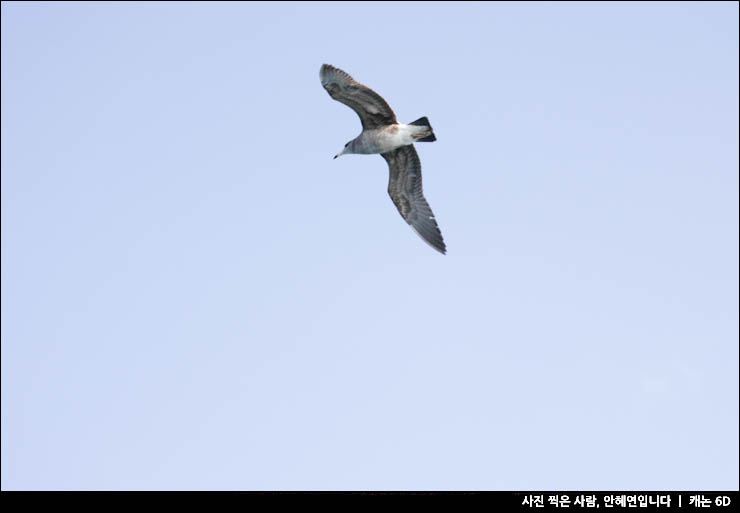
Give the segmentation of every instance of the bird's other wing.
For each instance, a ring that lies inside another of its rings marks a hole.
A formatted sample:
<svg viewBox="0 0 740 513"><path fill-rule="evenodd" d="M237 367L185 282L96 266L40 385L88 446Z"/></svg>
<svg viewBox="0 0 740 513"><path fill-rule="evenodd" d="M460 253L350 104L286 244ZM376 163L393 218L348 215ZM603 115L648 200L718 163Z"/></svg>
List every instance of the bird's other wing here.
<svg viewBox="0 0 740 513"><path fill-rule="evenodd" d="M377 93L366 86L355 81L350 75L339 69L327 64L323 64L320 70L320 77L322 85L332 98L350 107L359 115L364 130L372 129L397 123L396 116L386 101Z"/></svg>
<svg viewBox="0 0 740 513"><path fill-rule="evenodd" d="M446 254L446 248L443 238L431 209L423 195L422 185L421 166L418 155L413 145L408 145L380 155L388 162L390 174L388 189L389 194L401 215L418 235L431 246L442 254Z"/></svg>

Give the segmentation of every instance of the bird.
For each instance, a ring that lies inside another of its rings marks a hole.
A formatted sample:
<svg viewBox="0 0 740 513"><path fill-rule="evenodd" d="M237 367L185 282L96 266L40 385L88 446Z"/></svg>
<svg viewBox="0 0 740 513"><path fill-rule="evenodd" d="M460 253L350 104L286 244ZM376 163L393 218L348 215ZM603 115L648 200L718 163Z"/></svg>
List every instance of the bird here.
<svg viewBox="0 0 740 513"><path fill-rule="evenodd" d="M356 112L360 118L363 129L359 136L348 142L334 158L349 154L380 154L387 162L389 169L388 193L402 217L425 242L442 254L446 254L446 246L433 213L423 194L420 160L413 142L432 142L437 139L426 116L407 124L399 123L395 114L384 98L368 87L356 81L347 73L331 65L323 64L320 69L321 84L332 98L348 106Z"/></svg>

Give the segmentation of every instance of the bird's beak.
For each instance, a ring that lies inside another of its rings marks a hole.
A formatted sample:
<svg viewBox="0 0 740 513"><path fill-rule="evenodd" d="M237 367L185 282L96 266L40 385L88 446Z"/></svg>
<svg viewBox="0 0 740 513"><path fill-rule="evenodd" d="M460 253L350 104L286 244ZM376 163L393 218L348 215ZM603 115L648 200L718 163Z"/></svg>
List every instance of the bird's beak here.
<svg viewBox="0 0 740 513"><path fill-rule="evenodd" d="M344 154L344 150L343 150L337 154L333 157L335 159L340 156Z"/></svg>

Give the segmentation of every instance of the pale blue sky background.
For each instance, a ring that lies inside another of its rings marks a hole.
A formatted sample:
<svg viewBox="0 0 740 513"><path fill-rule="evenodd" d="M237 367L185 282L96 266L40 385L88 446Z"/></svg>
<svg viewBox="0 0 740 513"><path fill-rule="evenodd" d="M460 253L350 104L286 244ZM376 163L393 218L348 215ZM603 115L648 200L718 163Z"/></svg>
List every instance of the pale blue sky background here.
<svg viewBox="0 0 740 513"><path fill-rule="evenodd" d="M75 4L2 2L2 489L738 489L738 3L624 4ZM387 194L387 166L380 156L331 157L361 130L357 116L325 93L317 76L322 62L340 67L382 94L405 123L428 115L439 141L417 145L424 169L425 191L449 248L446 257L429 248L404 224Z"/></svg>

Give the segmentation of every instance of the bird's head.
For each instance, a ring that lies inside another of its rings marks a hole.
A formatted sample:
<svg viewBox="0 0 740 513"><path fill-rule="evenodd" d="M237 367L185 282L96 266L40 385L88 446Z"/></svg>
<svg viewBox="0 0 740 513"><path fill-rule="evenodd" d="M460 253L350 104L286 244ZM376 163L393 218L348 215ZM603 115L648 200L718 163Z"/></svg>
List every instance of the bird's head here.
<svg viewBox="0 0 740 513"><path fill-rule="evenodd" d="M346 143L342 151L341 151L333 157L335 159L340 156L346 154L352 153L352 142L354 141L349 141L351 142Z"/></svg>

